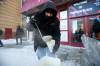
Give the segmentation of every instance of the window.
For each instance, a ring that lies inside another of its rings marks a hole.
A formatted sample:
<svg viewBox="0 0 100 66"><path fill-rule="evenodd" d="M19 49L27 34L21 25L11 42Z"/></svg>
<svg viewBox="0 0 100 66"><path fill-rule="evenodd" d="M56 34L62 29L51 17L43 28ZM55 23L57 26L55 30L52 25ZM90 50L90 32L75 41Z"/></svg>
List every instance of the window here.
<svg viewBox="0 0 100 66"><path fill-rule="evenodd" d="M63 11L61 11L60 14L60 24L61 36L61 42L68 42L68 25L67 14L67 10Z"/></svg>
<svg viewBox="0 0 100 66"><path fill-rule="evenodd" d="M81 42L81 37L84 32L83 25L83 19L73 19L72 22L72 42Z"/></svg>
<svg viewBox="0 0 100 66"><path fill-rule="evenodd" d="M60 22L60 30L68 30L67 20L66 19L64 20L60 20L61 24Z"/></svg>

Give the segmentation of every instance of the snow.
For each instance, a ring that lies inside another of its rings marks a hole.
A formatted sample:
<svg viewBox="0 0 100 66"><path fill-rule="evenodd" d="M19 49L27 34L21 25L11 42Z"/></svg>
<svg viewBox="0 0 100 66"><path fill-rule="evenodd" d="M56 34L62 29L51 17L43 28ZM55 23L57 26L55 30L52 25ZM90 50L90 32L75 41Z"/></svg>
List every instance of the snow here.
<svg viewBox="0 0 100 66"><path fill-rule="evenodd" d="M7 40L4 39L0 40L4 43L2 44L15 44L16 42L16 40L14 39L5 39Z"/></svg>
<svg viewBox="0 0 100 66"><path fill-rule="evenodd" d="M6 40L2 40L2 41L4 45L4 47L0 47L0 66L35 66L35 65L38 61L36 54L34 51L33 44L33 42L31 42L25 41L27 42L24 41L23 45L16 45L16 40L14 39L10 39ZM69 48L75 50L73 49L77 49L77 48L73 47L75 48L67 46L66 47L64 46L60 46L60 48L58 52L59 53L61 53L57 55L62 55L70 50L69 49ZM76 63L77 65L78 66L80 65L74 61L76 60L72 61L74 60L65 60L67 61L63 61L61 66L75 66ZM65 51L66 49L67 47L67 51ZM8 47L11 46L13 47ZM78 48L78 50L79 49L81 48Z"/></svg>
<svg viewBox="0 0 100 66"><path fill-rule="evenodd" d="M14 39L9 39L7 40L2 40L2 41L4 45L4 47L0 47L0 63L1 65L0 66L33 66L35 62L36 64L37 60L37 57L33 49L33 45L31 44L24 46L23 44L22 47L18 47L22 45L18 45L17 47L16 42L16 40ZM8 47L5 45L9 45L9 46L13 45L16 47Z"/></svg>
<svg viewBox="0 0 100 66"><path fill-rule="evenodd" d="M78 63L77 64L75 60L68 60L64 62L62 62L62 66L80 66Z"/></svg>
<svg viewBox="0 0 100 66"><path fill-rule="evenodd" d="M18 49L14 48L10 48L10 49L5 48L1 48L0 51L0 58L3 66L33 66L36 61L36 55L33 51L33 47L31 46L26 46L28 47L24 47L19 49L17 48Z"/></svg>
<svg viewBox="0 0 100 66"><path fill-rule="evenodd" d="M59 58L49 57L51 56L46 56L40 59L40 61L35 65L38 66L61 66L61 62Z"/></svg>

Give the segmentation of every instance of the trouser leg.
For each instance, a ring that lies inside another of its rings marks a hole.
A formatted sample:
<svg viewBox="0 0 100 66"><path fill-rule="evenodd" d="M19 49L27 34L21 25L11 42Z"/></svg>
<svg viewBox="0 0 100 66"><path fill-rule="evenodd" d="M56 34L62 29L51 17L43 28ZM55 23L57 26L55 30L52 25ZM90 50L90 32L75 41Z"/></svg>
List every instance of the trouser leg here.
<svg viewBox="0 0 100 66"><path fill-rule="evenodd" d="M38 47L36 52L38 59L40 59L44 57L45 55L46 57L46 48L44 48Z"/></svg>
<svg viewBox="0 0 100 66"><path fill-rule="evenodd" d="M22 45L22 37L20 37L20 42Z"/></svg>
<svg viewBox="0 0 100 66"><path fill-rule="evenodd" d="M3 45L2 41L0 39L0 47L4 46Z"/></svg>
<svg viewBox="0 0 100 66"><path fill-rule="evenodd" d="M38 59L40 59L44 57L45 56L55 57L55 54L51 53L48 48L48 47L43 48L39 47L38 47L36 52Z"/></svg>
<svg viewBox="0 0 100 66"><path fill-rule="evenodd" d="M53 53L56 53L59 48L60 44L60 41L55 41L55 46L53 48Z"/></svg>
<svg viewBox="0 0 100 66"><path fill-rule="evenodd" d="M18 36L16 39L16 45L18 45Z"/></svg>

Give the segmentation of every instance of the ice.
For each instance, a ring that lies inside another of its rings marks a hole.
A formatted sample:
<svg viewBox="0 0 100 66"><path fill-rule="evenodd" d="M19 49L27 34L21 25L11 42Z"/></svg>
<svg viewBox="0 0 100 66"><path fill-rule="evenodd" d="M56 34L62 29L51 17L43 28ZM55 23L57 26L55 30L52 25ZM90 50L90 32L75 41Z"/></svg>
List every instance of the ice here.
<svg viewBox="0 0 100 66"><path fill-rule="evenodd" d="M80 66L80 64L78 62L77 64L75 60L69 60L62 62L62 65L60 66Z"/></svg>
<svg viewBox="0 0 100 66"><path fill-rule="evenodd" d="M61 63L60 59L53 57L46 56L44 57L38 61L39 62L35 65L38 66L61 66Z"/></svg>

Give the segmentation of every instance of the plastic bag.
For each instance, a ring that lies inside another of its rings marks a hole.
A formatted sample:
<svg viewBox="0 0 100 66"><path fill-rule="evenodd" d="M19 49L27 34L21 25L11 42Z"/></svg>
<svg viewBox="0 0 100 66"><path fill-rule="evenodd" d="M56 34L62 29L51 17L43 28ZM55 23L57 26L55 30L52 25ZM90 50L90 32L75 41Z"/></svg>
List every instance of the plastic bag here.
<svg viewBox="0 0 100 66"><path fill-rule="evenodd" d="M41 59L40 59L36 65L37 66L61 66L61 64L60 59L54 57L46 56L45 56Z"/></svg>
<svg viewBox="0 0 100 66"><path fill-rule="evenodd" d="M61 66L61 62L59 58L57 58L54 54L50 52L48 48L43 48L39 47L36 52L38 53L36 53L37 55L39 60L38 61L35 66Z"/></svg>

